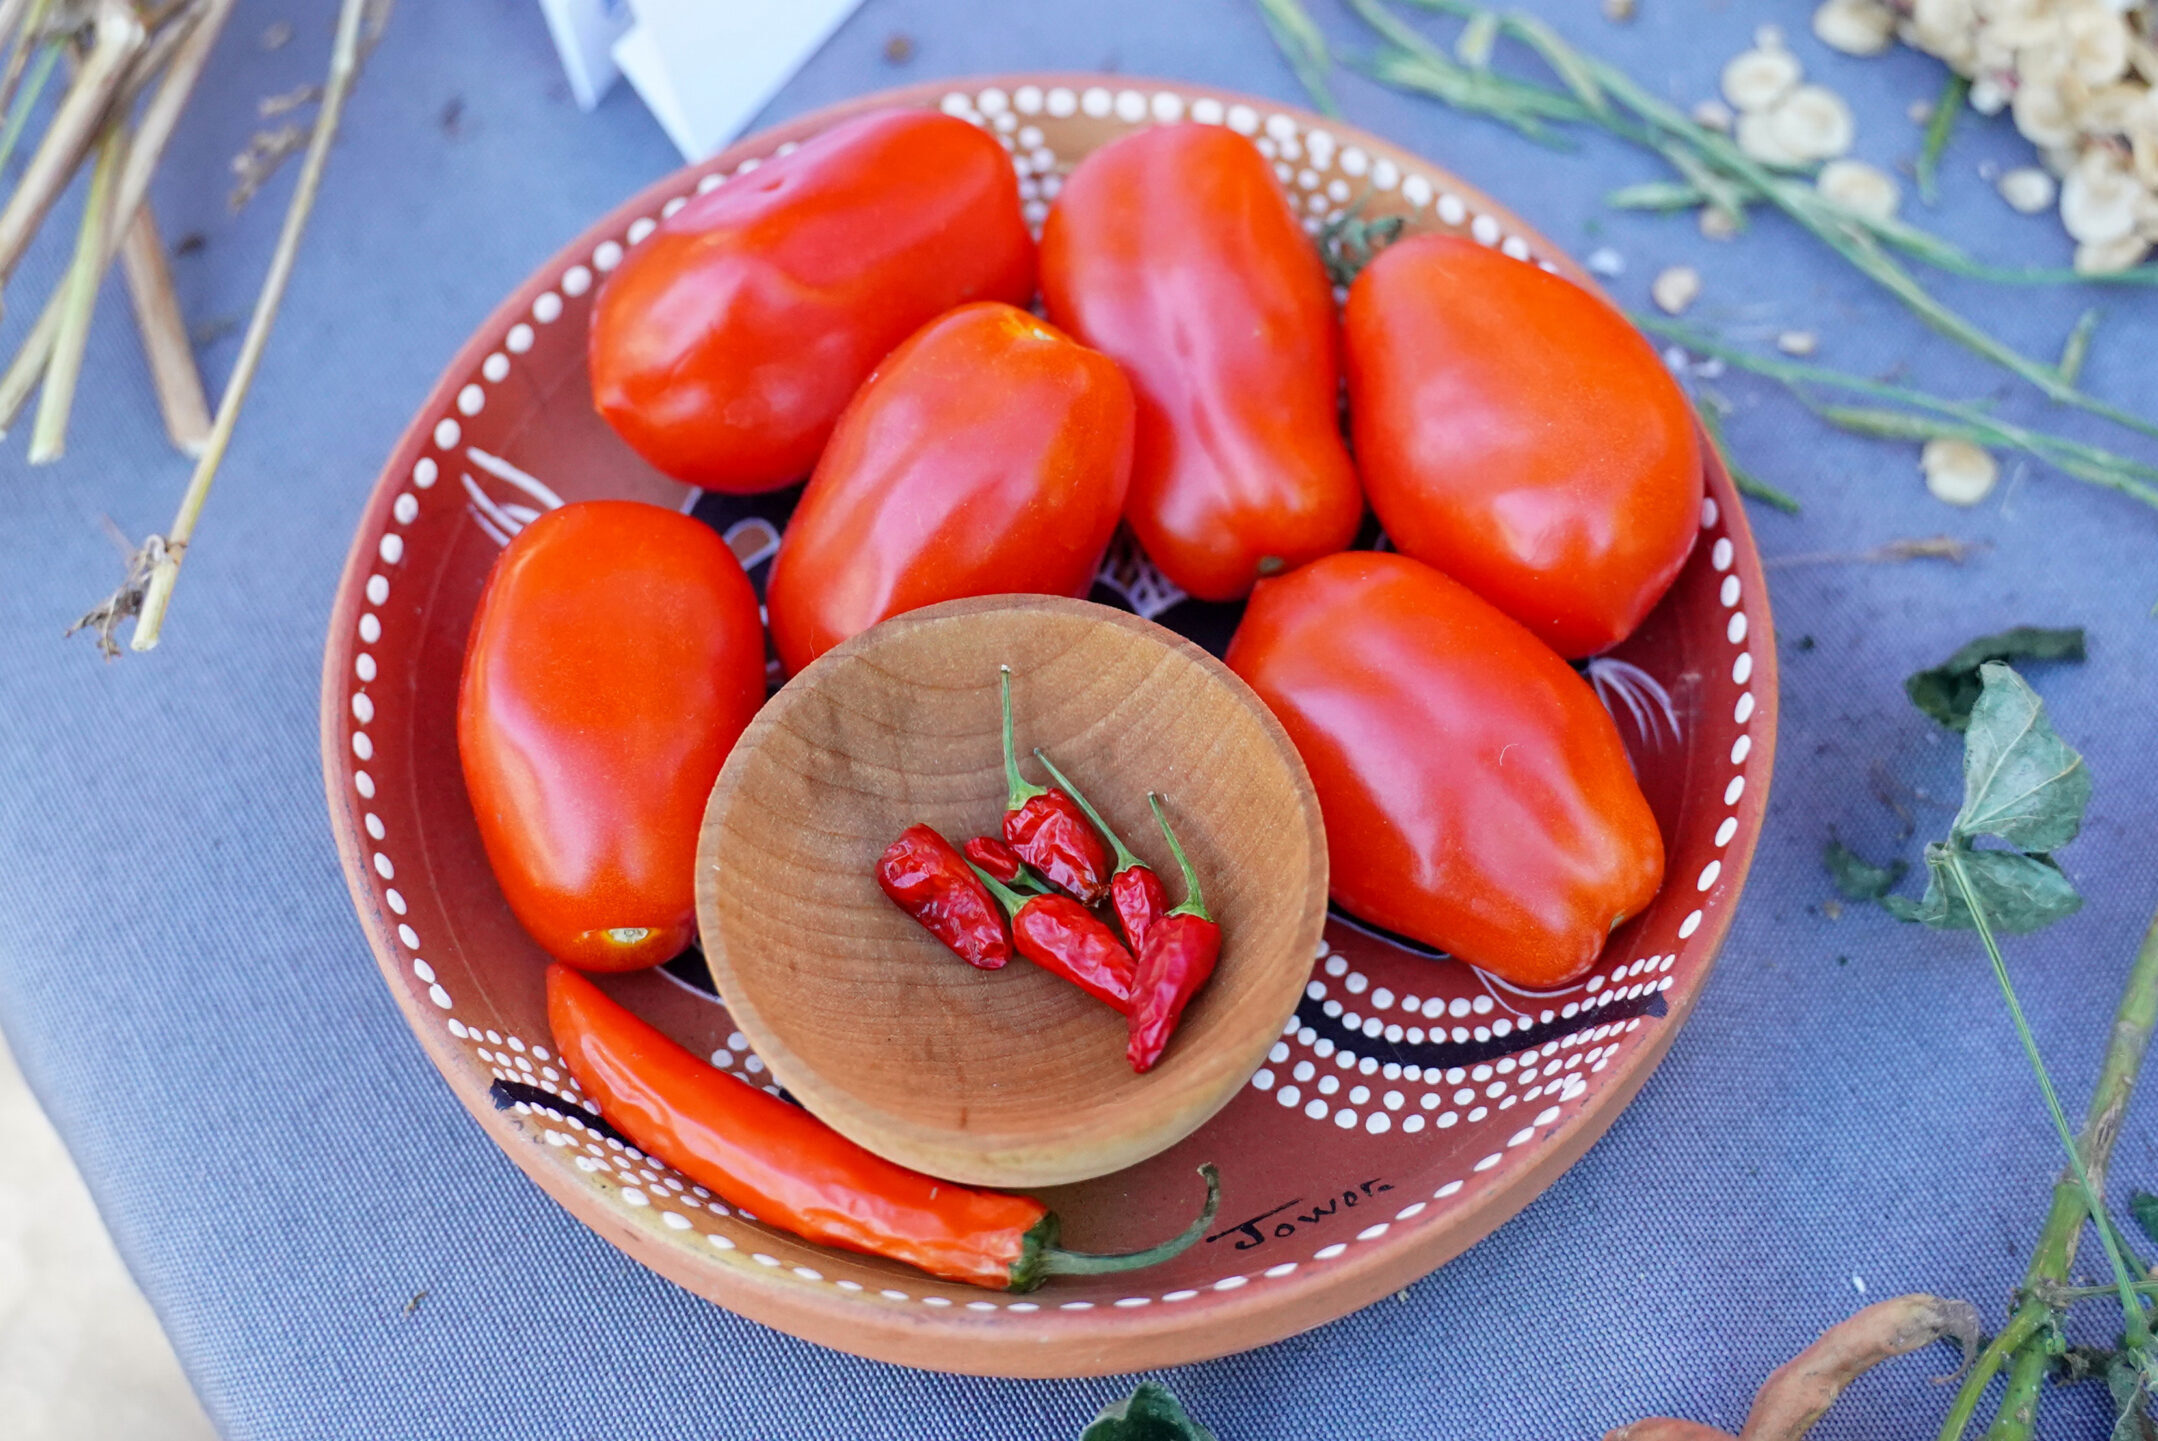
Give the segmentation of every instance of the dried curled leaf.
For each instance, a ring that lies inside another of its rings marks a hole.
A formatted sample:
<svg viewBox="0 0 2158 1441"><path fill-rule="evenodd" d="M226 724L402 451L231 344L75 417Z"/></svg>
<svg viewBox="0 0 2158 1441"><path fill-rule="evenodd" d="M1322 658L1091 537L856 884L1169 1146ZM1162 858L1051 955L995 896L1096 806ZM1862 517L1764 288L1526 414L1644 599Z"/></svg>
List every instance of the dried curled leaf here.
<svg viewBox="0 0 2158 1441"><path fill-rule="evenodd" d="M2083 629L2019 626L2003 632L1980 637L1965 644L1940 665L1912 674L1905 682L1906 693L1917 708L1941 724L1955 731L1965 730L1983 688L1981 669L1988 661L2082 661L2086 654Z"/></svg>
<svg viewBox="0 0 2158 1441"><path fill-rule="evenodd" d="M2081 897L2052 858L2011 851L1956 848L1937 842L1927 846L1928 884L1919 901L1896 895L1883 896L1880 904L1898 919L1938 930L1976 930L1975 922L1952 869L1959 864L1987 917L1989 929L2002 934L2030 934L2080 909Z"/></svg>
<svg viewBox="0 0 2158 1441"><path fill-rule="evenodd" d="M2093 789L2090 773L2081 756L2054 733L2038 696L2007 664L1990 660L1979 668L1983 689L1970 714L1964 758L1965 800L1951 828L1952 840L1991 836L2028 853L2051 852L2074 840Z"/></svg>
<svg viewBox="0 0 2158 1441"><path fill-rule="evenodd" d="M1104 1408L1081 1434L1080 1441L1217 1441L1214 1433L1191 1417L1163 1385L1151 1381L1142 1383L1126 1397Z"/></svg>
<svg viewBox="0 0 2158 1441"><path fill-rule="evenodd" d="M1824 845L1823 864L1837 890L1844 898L1854 901L1880 901L1896 887L1908 871L1908 863L1899 858L1884 866L1870 864L1837 839L1832 838Z"/></svg>

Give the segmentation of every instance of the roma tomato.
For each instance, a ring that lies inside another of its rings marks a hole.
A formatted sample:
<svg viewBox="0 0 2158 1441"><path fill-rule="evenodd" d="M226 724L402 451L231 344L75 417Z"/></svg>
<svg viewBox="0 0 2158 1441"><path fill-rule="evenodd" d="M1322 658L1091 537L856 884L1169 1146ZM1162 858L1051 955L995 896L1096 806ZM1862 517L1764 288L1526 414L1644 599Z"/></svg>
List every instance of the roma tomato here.
<svg viewBox="0 0 2158 1441"><path fill-rule="evenodd" d="M1337 324L1328 276L1265 160L1247 139L1223 127L1184 123L1142 130L1093 152L1070 175L1048 216L1042 239L1042 292L1050 320L1115 360L1130 377L1138 400L1138 427L1127 519L1148 554L1171 581L1201 600L1243 597L1256 580L1345 547L1361 521L1363 500L1339 427Z"/></svg>
<svg viewBox="0 0 2158 1441"><path fill-rule="evenodd" d="M773 489L806 476L847 401L882 357L916 328L952 306L982 298L1025 304L1033 291L1035 248L1024 224L1011 159L990 134L956 118L929 111L885 111L848 121L693 200L630 252L609 277L593 307L588 364L598 410L655 467L684 482L737 495Z"/></svg>
<svg viewBox="0 0 2158 1441"><path fill-rule="evenodd" d="M710 528L661 506L602 500L569 505L538 518L511 541L489 575L467 643L458 707L458 746L467 786L490 863L514 915L549 955L582 969L616 971L659 965L686 947L694 932L694 857L704 807L723 760L764 697L764 644L755 595L735 556Z"/></svg>
<svg viewBox="0 0 2158 1441"><path fill-rule="evenodd" d="M1380 252L1351 285L1344 319L1352 424L1357 460L1373 508L1397 550L1438 567L1526 626L1564 656L1602 652L1634 630L1673 582L1696 537L1704 484L1697 428L1686 399L1652 347L1610 305L1562 278L1457 236L1407 238Z"/></svg>
<svg viewBox="0 0 2158 1441"><path fill-rule="evenodd" d="M1660 885L1664 852L1657 823L1634 778L1617 730L1585 680L1530 632L1434 569L1403 556L1361 552L1334 556L1258 586L1225 659L1279 717L1310 771L1326 825L1333 898L1352 914L1456 955L1520 987L1557 988L1589 970L1615 926L1645 907Z"/></svg>
<svg viewBox="0 0 2158 1441"><path fill-rule="evenodd" d="M1131 463L1134 406L1129 385L1114 363L1014 306L984 302L956 310L928 324L885 360L845 412L785 532L766 590L771 629L778 654L791 674L837 643L893 615L952 598L1018 592L1084 595L1124 503Z"/></svg>

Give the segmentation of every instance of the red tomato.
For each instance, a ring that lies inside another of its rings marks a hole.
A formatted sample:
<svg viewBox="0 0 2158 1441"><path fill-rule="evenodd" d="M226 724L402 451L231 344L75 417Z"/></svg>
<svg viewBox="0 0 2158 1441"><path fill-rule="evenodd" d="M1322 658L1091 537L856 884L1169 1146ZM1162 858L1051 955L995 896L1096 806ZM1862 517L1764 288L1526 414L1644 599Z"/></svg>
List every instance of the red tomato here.
<svg viewBox="0 0 2158 1441"><path fill-rule="evenodd" d="M959 597L1021 592L1084 595L1123 506L1130 472L1134 415L1130 386L1113 362L1013 306L988 302L957 309L923 328L884 361L844 414L786 530L766 591L773 642L791 674L843 639L904 611Z"/></svg>
<svg viewBox="0 0 2158 1441"><path fill-rule="evenodd" d="M1339 430L1339 336L1330 286L1319 257L1262 155L1243 137L1220 127L1186 123L1142 130L1095 151L1068 178L1049 215L1042 239L1042 291L1049 317L1079 340L1108 354L1129 374L1138 400L1138 430L1127 519L1149 555L1171 581L1197 598L1219 601L1244 596L1256 580L1345 547L1362 519L1362 496Z"/></svg>
<svg viewBox="0 0 2158 1441"><path fill-rule="evenodd" d="M1652 347L1616 310L1567 280L1462 238L1425 234L1382 250L1352 284L1345 311L1348 381L1357 461L1373 508L1397 550L1436 566L1525 625L1564 656L1584 657L1610 647L1636 628L1673 582L1697 535L1704 483L1699 437L1687 400Z"/></svg>
<svg viewBox="0 0 2158 1441"><path fill-rule="evenodd" d="M1311 774L1328 833L1332 897L1353 915L1443 949L1524 988L1556 988L1587 972L1616 924L1644 909L1660 885L1664 855L1658 826L1637 784L1617 730L1585 680L1530 632L1437 571L1398 554L1339 554L1258 586L1225 658L1282 721Z"/></svg>
<svg viewBox="0 0 2158 1441"><path fill-rule="evenodd" d="M722 762L764 698L764 646L755 594L731 550L708 526L661 507L631 501L576 503L542 516L513 539L491 572L468 639L458 706L458 744L466 782L492 868L514 915L551 956L582 969L618 971L658 965L681 951L694 936L694 857L705 804Z"/></svg>
<svg viewBox="0 0 2158 1441"><path fill-rule="evenodd" d="M598 410L655 467L684 482L737 495L773 489L807 475L849 398L888 351L934 315L973 299L1027 302L1034 286L1034 245L1023 222L1012 161L993 137L962 120L927 111L885 111L848 121L693 200L630 252L608 279L593 309L588 362Z"/></svg>

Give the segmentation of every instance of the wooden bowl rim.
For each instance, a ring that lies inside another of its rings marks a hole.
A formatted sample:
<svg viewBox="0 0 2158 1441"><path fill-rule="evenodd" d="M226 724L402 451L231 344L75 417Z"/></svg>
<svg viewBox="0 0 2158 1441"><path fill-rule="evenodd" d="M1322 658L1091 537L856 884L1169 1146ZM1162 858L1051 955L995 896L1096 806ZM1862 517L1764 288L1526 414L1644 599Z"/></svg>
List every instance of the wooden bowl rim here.
<svg viewBox="0 0 2158 1441"><path fill-rule="evenodd" d="M1241 678L1216 657L1184 636L1130 612L1072 597L1026 594L958 599L903 613L839 644L804 669L767 702L735 745L709 796L697 854L697 910L707 967L733 1018L778 1081L819 1118L859 1144L903 1165L964 1184L1019 1189L1059 1185L1107 1175L1159 1154L1204 1125L1239 1093L1294 1013L1327 919L1329 862L1323 819L1307 769L1280 722ZM908 634L981 615L1056 616L1119 630L1134 644L1154 646L1182 659L1239 704L1280 761L1305 828L1304 906L1285 949L1270 961L1282 974L1263 977L1263 986L1280 991L1279 1004L1259 1014L1263 1021L1187 1070L1156 1072L1158 1082L1176 1082L1191 1099L1188 1107L1139 1132L1113 1130L1106 1118L1054 1160L996 1162L989 1137L967 1140L945 1130L892 1116L858 1100L789 1046L744 985L727 942L717 904L721 818L747 784L749 761L770 732L787 724L790 711L845 665Z"/></svg>
<svg viewBox="0 0 2158 1441"><path fill-rule="evenodd" d="M1360 127L1268 98L1201 82L1086 71L1018 71L930 80L841 101L748 135L707 160L679 168L646 185L551 254L484 319L450 361L393 447L362 511L328 619L321 692L321 752L331 828L354 906L385 984L444 1083L500 1150L570 1214L636 1262L727 1309L794 1336L867 1358L952 1374L1050 1379L1109 1375L1203 1361L1270 1344L1345 1316L1432 1272L1509 1220L1599 1140L1659 1064L1700 997L1733 921L1766 819L1780 711L1775 648L1763 645L1755 658L1752 782L1733 810L1740 828L1724 851L1724 901L1709 908L1690 946L1702 959L1689 983L1668 993L1669 1014L1645 1043L1625 1050L1613 1076L1523 1165L1503 1167L1469 1184L1441 1215L1264 1286L1249 1287L1203 1314L1164 1306L1062 1319L1049 1330L961 1312L867 1306L827 1287L799 1287L774 1270L714 1266L711 1258L643 1228L581 1179L550 1163L490 1095L489 1079L411 988L391 917L380 903L347 779L346 694L373 550L436 417L454 414L456 396L508 330L561 273L675 195L692 176L714 174L873 109L935 106L947 94L1039 87L1147 89L1280 115L1440 180L1470 208L1526 240L1565 277L1602 296L1597 280L1539 230L1437 162ZM1773 635L1771 596L1742 501L1714 447L1704 446L1706 488L1734 542L1732 572L1742 579L1762 632Z"/></svg>

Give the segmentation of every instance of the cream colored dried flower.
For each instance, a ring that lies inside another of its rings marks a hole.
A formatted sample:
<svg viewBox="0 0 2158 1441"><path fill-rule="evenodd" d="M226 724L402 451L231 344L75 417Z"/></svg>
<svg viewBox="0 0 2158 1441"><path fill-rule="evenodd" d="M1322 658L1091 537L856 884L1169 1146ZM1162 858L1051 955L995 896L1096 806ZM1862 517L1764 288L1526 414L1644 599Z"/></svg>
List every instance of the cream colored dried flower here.
<svg viewBox="0 0 2158 1441"><path fill-rule="evenodd" d="M1786 50L1757 48L1740 53L1726 64L1721 74L1721 87L1724 97L1741 112L1764 111L1780 102L1798 86L1803 74L1799 61Z"/></svg>
<svg viewBox="0 0 2158 1441"><path fill-rule="evenodd" d="M1877 167L1860 160L1838 159L1826 164L1817 176L1816 187L1819 193L1839 206L1868 218L1884 220L1893 218L1900 203L1900 187L1891 176Z"/></svg>
<svg viewBox="0 0 2158 1441"><path fill-rule="evenodd" d="M1851 55L1868 56L1880 54L1893 44L1896 24L1896 13L1877 0L1825 0L1814 13L1811 25L1815 36L1831 48Z"/></svg>
<svg viewBox="0 0 2158 1441"><path fill-rule="evenodd" d="M2095 275L2119 272L2139 264L2150 252L2154 241L2149 235L2131 234L2109 242L2079 244L2075 252L2074 267L2079 273Z"/></svg>
<svg viewBox="0 0 2158 1441"><path fill-rule="evenodd" d="M1855 137L1855 122L1848 104L1836 93L1818 85L1801 85L1784 98L1770 113L1771 132L1777 142L1803 160L1830 159L1847 153Z"/></svg>
<svg viewBox="0 0 2158 1441"><path fill-rule="evenodd" d="M2020 85L2012 100L2012 113L2017 129L2023 136L2039 146L2057 146L2071 144L2081 133L2078 116L2061 90L2048 84L2033 81Z"/></svg>
<svg viewBox="0 0 2158 1441"><path fill-rule="evenodd" d="M1697 297L1702 287L1701 277L1694 268L1686 266L1669 267L1656 276L1651 286L1651 295L1656 305L1666 313L1675 316L1683 313Z"/></svg>
<svg viewBox="0 0 2158 1441"><path fill-rule="evenodd" d="M1973 0L1913 0L1908 17L1899 27L1899 33L1909 44L1945 59L1952 67L1968 73L1974 56L1978 18Z"/></svg>
<svg viewBox="0 0 2158 1441"><path fill-rule="evenodd" d="M2063 225L2074 239L2086 245L2102 245L2126 237L2134 230L2141 189L2133 174L2113 151L2100 148L2087 151L2063 182L2060 197L2060 213Z"/></svg>
<svg viewBox="0 0 2158 1441"><path fill-rule="evenodd" d="M1998 464L1988 451L1965 440L1953 438L1937 438L1927 442L1922 450L1920 464L1929 492L1941 501L1962 506L1976 505L1988 495L1998 480Z"/></svg>
<svg viewBox="0 0 2158 1441"><path fill-rule="evenodd" d="M2038 167L2021 167L2002 173L1997 183L1998 192L2012 208L2023 214L2036 214L2051 208L2057 195L2057 184L2051 175Z"/></svg>
<svg viewBox="0 0 2158 1441"><path fill-rule="evenodd" d="M1804 164L1804 157L1789 149L1776 134L1772 111L1749 111L1738 116L1735 134L1736 142L1746 155L1762 164L1789 168Z"/></svg>

